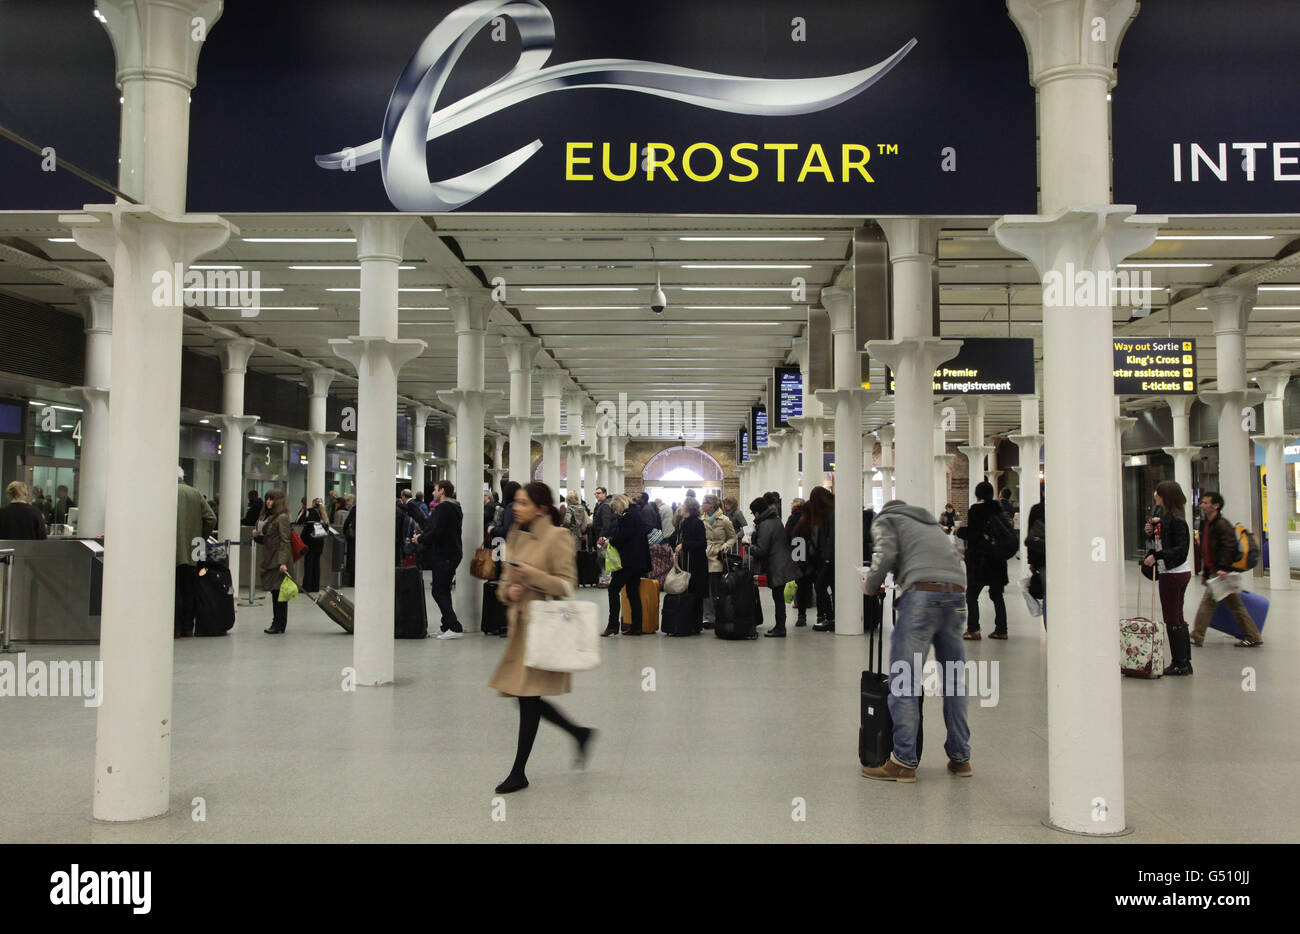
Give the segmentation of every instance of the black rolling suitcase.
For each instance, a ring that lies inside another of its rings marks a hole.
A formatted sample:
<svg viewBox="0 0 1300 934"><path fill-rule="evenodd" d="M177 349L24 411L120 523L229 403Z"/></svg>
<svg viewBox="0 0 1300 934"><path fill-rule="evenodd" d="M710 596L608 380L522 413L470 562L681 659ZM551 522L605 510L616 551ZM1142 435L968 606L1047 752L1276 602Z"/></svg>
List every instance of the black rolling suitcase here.
<svg viewBox="0 0 1300 934"><path fill-rule="evenodd" d="M396 567L395 573L394 638L419 639L426 638L428 634L427 611L424 597L423 576L418 567Z"/></svg>
<svg viewBox="0 0 1300 934"><path fill-rule="evenodd" d="M879 625L869 631L868 664L874 666L861 674L861 715L859 735L859 762L866 767L880 767L889 757L893 748L893 721L888 707L891 679L883 664L883 627ZM923 731L918 719L917 747L918 761L922 750ZM869 601L879 603L880 598L869 597Z"/></svg>
<svg viewBox="0 0 1300 934"><path fill-rule="evenodd" d="M714 633L716 637L727 640L754 639L758 637L756 628L760 620L758 607L759 594L746 560L733 556L727 556L728 569L719 582L717 595L714 599L715 618Z"/></svg>
<svg viewBox="0 0 1300 934"><path fill-rule="evenodd" d="M598 564L596 551L577 551L575 557L576 569L579 587L593 587L597 585L601 570Z"/></svg>
<svg viewBox="0 0 1300 934"><path fill-rule="evenodd" d="M495 635L504 632L507 628L506 606L498 600L498 581L493 580L483 583L482 605L480 625L481 630L484 634Z"/></svg>
<svg viewBox="0 0 1300 934"><path fill-rule="evenodd" d="M698 602L701 598L697 595L689 593L665 595L662 605L660 627L666 636L688 636L697 634L700 630L695 627L695 613Z"/></svg>
<svg viewBox="0 0 1300 934"><path fill-rule="evenodd" d="M348 633L352 634L354 630L354 604L334 588L328 586L323 588L321 592L312 598L316 604L327 616Z"/></svg>
<svg viewBox="0 0 1300 934"><path fill-rule="evenodd" d="M229 569L205 562L199 565L195 597L195 637L224 636L235 624L235 605L233 584Z"/></svg>

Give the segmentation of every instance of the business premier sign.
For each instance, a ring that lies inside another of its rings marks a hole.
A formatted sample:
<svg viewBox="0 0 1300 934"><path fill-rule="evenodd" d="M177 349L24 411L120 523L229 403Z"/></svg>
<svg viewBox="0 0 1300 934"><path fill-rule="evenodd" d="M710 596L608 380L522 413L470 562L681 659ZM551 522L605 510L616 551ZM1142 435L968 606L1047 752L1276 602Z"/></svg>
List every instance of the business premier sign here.
<svg viewBox="0 0 1300 934"><path fill-rule="evenodd" d="M1035 376L1032 338L963 338L961 348L954 358L938 367L934 375L933 392L939 395L1033 395L1035 391ZM886 368L888 392L895 392L893 372Z"/></svg>
<svg viewBox="0 0 1300 934"><path fill-rule="evenodd" d="M1196 357L1195 340L1172 338L1116 338L1114 342L1114 390L1117 395L1172 394L1194 394L1197 390Z"/></svg>

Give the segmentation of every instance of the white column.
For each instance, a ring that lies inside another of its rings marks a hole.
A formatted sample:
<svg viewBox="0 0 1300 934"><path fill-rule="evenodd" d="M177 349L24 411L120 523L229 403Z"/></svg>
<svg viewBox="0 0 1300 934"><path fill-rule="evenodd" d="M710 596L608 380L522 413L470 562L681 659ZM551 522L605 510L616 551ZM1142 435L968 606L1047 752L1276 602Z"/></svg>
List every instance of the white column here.
<svg viewBox="0 0 1300 934"><path fill-rule="evenodd" d="M1048 603L1057 609L1047 647L1049 758L1049 825L1088 836L1124 833L1126 825L1118 642L1112 626L1095 623L1119 618L1120 602L1114 563L1120 559L1115 512L1099 505L1118 501L1115 471L1097 467L1117 462L1113 407L1097 403L1113 396L1113 341L1110 284L1116 262L1152 244L1160 218L1133 217L1134 207L1109 205L1110 164L1108 95L1124 27L1136 8L1135 0L1009 0L1008 8L1029 49L1031 80L1039 90L1041 216L1003 217L991 229L1000 245L1030 259L1044 282L1044 396L1047 432L1053 441L1046 455L1053 488L1060 490L1047 526ZM1080 272L1095 285L1083 295L1074 287Z"/></svg>
<svg viewBox="0 0 1300 934"><path fill-rule="evenodd" d="M1254 379L1266 393L1264 405L1264 433L1252 439L1266 448L1265 478L1270 495L1267 499L1267 511L1264 517L1268 527L1269 584L1272 591L1291 590L1285 449L1287 439L1284 422L1284 396L1291 374L1284 372L1258 374Z"/></svg>
<svg viewBox="0 0 1300 934"><path fill-rule="evenodd" d="M531 440L533 428L532 412L532 376L534 363L541 346L540 339L511 337L502 340L510 375L510 414L504 421L508 424L510 435L509 475L512 480L525 484L531 481Z"/></svg>
<svg viewBox="0 0 1300 934"><path fill-rule="evenodd" d="M1125 544L1123 517L1123 474L1124 458L1122 452L1122 436L1136 424L1137 419L1123 414L1119 402L1118 396L1113 396L1116 456L1112 468L1115 472L1115 485L1119 494L1114 501L1115 521L1117 532L1117 540L1121 549L1119 559L1115 562L1118 578L1119 593L1123 601L1126 585L1126 561L1127 551Z"/></svg>
<svg viewBox="0 0 1300 934"><path fill-rule="evenodd" d="M895 386L895 464L893 473L894 497L933 511L941 505L932 503L934 489L933 378L937 367L957 354L962 344L958 341L943 341L933 334L933 293L931 268L935 260L940 221L915 218L894 218L879 221L889 243L892 280L893 329L890 341L870 341L867 348L871 355L885 362L893 370Z"/></svg>
<svg viewBox="0 0 1300 934"><path fill-rule="evenodd" d="M1202 393L1202 400L1218 408L1218 425L1219 491L1224 499L1223 514L1232 521L1252 525L1253 452L1249 435L1254 416L1249 411L1258 396L1247 388L1245 336L1248 319L1256 299L1256 287L1212 287L1203 291L1213 323L1217 370L1216 391ZM1249 586L1254 572L1242 572L1243 584Z"/></svg>
<svg viewBox="0 0 1300 934"><path fill-rule="evenodd" d="M881 445L881 465L878 469L881 475L881 481L883 502L887 502L895 498L894 463L894 449L895 429L893 425L889 425L878 428L875 434Z"/></svg>
<svg viewBox="0 0 1300 934"><path fill-rule="evenodd" d="M933 511L936 516L941 513L948 500L948 478L951 465L957 457L946 452L946 433L943 427L944 415L941 409L935 412L934 420L933 439L935 453L933 457L934 465L934 495L935 507Z"/></svg>
<svg viewBox="0 0 1300 934"><path fill-rule="evenodd" d="M609 488L609 493L625 493L625 465L627 437L622 435L614 435L610 436L611 470Z"/></svg>
<svg viewBox="0 0 1300 934"><path fill-rule="evenodd" d="M435 410L430 406L418 404L407 407L412 421L413 441L414 475L411 488L413 493L428 492L425 488L425 468L428 464L427 439L427 426L428 420Z"/></svg>
<svg viewBox="0 0 1300 934"><path fill-rule="evenodd" d="M801 373L802 387L801 416L790 419L790 426L801 433L799 444L802 450L802 496L807 500L813 488L824 483L824 452L825 430L832 421L825 416L823 404L809 388L810 366L810 348L806 337L792 342ZM803 309L806 318L806 305Z"/></svg>
<svg viewBox="0 0 1300 934"><path fill-rule="evenodd" d="M775 447L774 462L776 466L775 475L776 484L774 488L780 493L783 508L787 513L794 498L798 495L799 481L798 473L799 435L792 429L782 429L773 436Z"/></svg>
<svg viewBox="0 0 1300 934"><path fill-rule="evenodd" d="M584 478L581 501L587 503L594 503L594 491L598 483L597 475L598 469L598 454L596 442L596 407L594 401L584 397L583 404L583 416L584 436L582 448L582 461Z"/></svg>
<svg viewBox="0 0 1300 934"><path fill-rule="evenodd" d="M398 375L401 366L418 356L427 346L420 340L398 338L398 266L401 262L405 238L416 218L404 216L364 216L349 219L356 236L360 272L359 335L330 341L333 351L356 368L359 380L357 415L356 496L356 581L353 649L357 684L367 686L390 685L394 679L393 606L394 490L393 473L397 455L395 423Z"/></svg>
<svg viewBox="0 0 1300 934"><path fill-rule="evenodd" d="M86 322L86 341L84 383L80 390L84 405L80 451L80 470L76 501L79 505L77 534L82 537L95 537L104 534L105 524L107 469L109 450L109 396L111 381L112 330L112 288L105 288L79 294Z"/></svg>
<svg viewBox="0 0 1300 934"><path fill-rule="evenodd" d="M223 382L223 414L216 419L221 426L221 464L220 495L222 506L219 517L218 537L224 541L238 542L244 501L243 480L244 458L244 434L258 421L258 417L244 416L246 366L256 343L246 337L221 342L217 346L222 366ZM239 586L242 560L242 550L232 546L229 550L229 568L234 585Z"/></svg>
<svg viewBox="0 0 1300 934"><path fill-rule="evenodd" d="M504 447L506 440L506 436L499 434L492 435L494 443L493 463L490 473L492 478L491 491L498 491L503 479L509 472L505 465Z"/></svg>
<svg viewBox="0 0 1300 934"><path fill-rule="evenodd" d="M178 456L182 309L174 294L155 305L153 275L167 274L225 243L232 226L213 216L184 216L188 149L188 103L203 42L193 40L190 19L201 14L210 28L220 16L221 4L180 0L104 0L98 4L115 49L117 80L127 101L121 115L119 185L143 204L88 205L83 214L60 217L81 247L105 259L113 269L112 402L110 409L104 532L110 547L105 556L100 648L103 665L103 702L97 714L93 817L109 821L137 820L165 814L169 804L176 499L160 493L175 488ZM140 490L154 491L153 509L138 509Z"/></svg>
<svg viewBox="0 0 1300 934"><path fill-rule="evenodd" d="M1195 507L1193 488L1192 467L1192 460L1200 450L1199 446L1190 445L1190 413L1195 397L1190 395L1165 396L1171 412L1173 439L1173 447L1163 448L1164 452L1174 459L1176 483L1178 482L1189 502L1189 511Z"/></svg>
<svg viewBox="0 0 1300 934"><path fill-rule="evenodd" d="M835 618L837 635L861 635L863 631L860 568L862 564L862 487L860 474L862 459L862 413L881 394L861 389L861 364L856 345L852 293L848 289L832 287L821 289L821 300L830 317L834 355L834 389L816 393L822 403L834 406L835 430L834 442L835 458Z"/></svg>
<svg viewBox="0 0 1300 934"><path fill-rule="evenodd" d="M1028 526L1028 517L1030 509L1039 502L1039 469L1041 448L1044 438L1039 431L1039 400L1035 395L1021 398L1021 428L1019 433L1008 436L1019 448L1019 489L1021 522L1020 549L1023 553L1023 539Z"/></svg>
<svg viewBox="0 0 1300 934"><path fill-rule="evenodd" d="M543 403L543 431L541 438L543 448L542 463L543 482L557 495L561 485L561 448L565 437L560 431L563 388L566 376L562 370L554 369L542 371Z"/></svg>
<svg viewBox="0 0 1300 934"><path fill-rule="evenodd" d="M487 292L451 289L446 293L452 313L457 340L457 389L438 393L441 399L455 406L458 450L455 479L457 495L465 514L462 526L462 567L455 579L454 599L458 617L466 632L477 631L480 620L482 589L480 583L467 572L466 565L482 541L483 531L481 490L483 485L486 405L489 399L499 396L498 391L485 391L484 354L486 331L493 305Z"/></svg>
<svg viewBox="0 0 1300 934"><path fill-rule="evenodd" d="M328 390L335 376L333 371L320 367L313 367L304 371L309 390L309 406L308 431L302 435L310 444L308 463L306 496L309 506L315 498L320 497L328 510L328 502L325 498L326 484L327 445L337 437L339 433L327 431L327 408Z"/></svg>
<svg viewBox="0 0 1300 934"><path fill-rule="evenodd" d="M968 462L968 482L969 488L968 505L976 503L975 486L986 478L986 460L992 453L992 447L985 444L985 397L969 397L965 400L968 414L968 437L966 445L958 447L958 451L966 457Z"/></svg>

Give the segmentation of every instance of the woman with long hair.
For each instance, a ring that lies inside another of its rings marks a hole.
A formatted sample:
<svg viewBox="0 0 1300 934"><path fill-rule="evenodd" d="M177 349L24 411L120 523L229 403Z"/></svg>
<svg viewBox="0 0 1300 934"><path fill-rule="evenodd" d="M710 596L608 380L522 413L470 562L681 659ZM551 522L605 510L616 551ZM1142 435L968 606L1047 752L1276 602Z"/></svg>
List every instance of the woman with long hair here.
<svg viewBox="0 0 1300 934"><path fill-rule="evenodd" d="M708 555L709 546L707 529L700 516L701 508L699 501L692 496L686 498L679 513L679 520L673 536L666 540L669 545L674 547L678 562L690 575L687 593L694 597L689 633L678 633L679 635L699 633L703 628L704 601L710 596L709 564Z"/></svg>
<svg viewBox="0 0 1300 934"><path fill-rule="evenodd" d="M610 498L615 516L615 527L608 540L618 552L622 568L612 573L608 589L608 624L602 635L607 636L620 632L619 625L621 611L620 591L626 592L632 616L631 621L625 621L621 633L628 636L642 634L642 609L639 589L641 578L651 566L647 527L626 495L618 494Z"/></svg>
<svg viewBox="0 0 1300 934"><path fill-rule="evenodd" d="M1154 547L1149 549L1143 563L1154 569L1173 662L1164 671L1164 675L1179 676L1192 675L1190 635L1183 611L1185 592L1191 577L1192 567L1190 552L1191 533L1183 514L1187 499L1176 481L1163 481L1156 486L1155 498L1162 511L1147 524L1148 534L1152 538Z"/></svg>
<svg viewBox="0 0 1300 934"><path fill-rule="evenodd" d="M803 539L806 558L807 575L810 579L817 610L817 622L812 628L817 632L834 631L834 619L831 589L834 575L834 495L823 486L815 486L811 492L795 529L796 536Z"/></svg>
<svg viewBox="0 0 1300 934"><path fill-rule="evenodd" d="M270 490L265 495L260 531L253 533L258 545L258 567L260 588L270 593L273 618L271 626L263 631L268 634L283 634L287 626L287 603L279 600L280 587L292 564L291 525L283 490Z"/></svg>
<svg viewBox="0 0 1300 934"><path fill-rule="evenodd" d="M304 593L314 593L320 590L320 566L324 545L330 526L327 515L327 511L320 497L313 500L310 506L306 506L300 520L301 529L299 533L307 547L304 562L302 589ZM321 526L322 535L316 535L316 524Z"/></svg>
<svg viewBox="0 0 1300 934"><path fill-rule="evenodd" d="M594 729L574 725L559 709L543 698L571 692L571 674L530 668L523 665L530 605L535 601L573 596L577 582L574 545L571 535L559 525L558 512L549 486L535 481L516 491L513 507L514 521L505 545L505 565L497 595L508 608L508 643L489 685L504 694L519 699L520 719L516 758L508 777L495 788L496 794L507 794L528 787L526 768L541 718L564 729L577 743L577 764L583 767Z"/></svg>

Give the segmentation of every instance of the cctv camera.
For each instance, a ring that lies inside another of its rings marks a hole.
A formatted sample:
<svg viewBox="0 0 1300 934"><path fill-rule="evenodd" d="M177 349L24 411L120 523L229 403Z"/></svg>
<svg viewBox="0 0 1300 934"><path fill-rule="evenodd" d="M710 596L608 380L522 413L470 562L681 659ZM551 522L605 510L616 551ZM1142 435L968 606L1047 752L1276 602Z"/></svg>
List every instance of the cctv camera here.
<svg viewBox="0 0 1300 934"><path fill-rule="evenodd" d="M666 296L661 288L656 288L651 301L650 306L652 311L657 314L661 314L665 311L667 304Z"/></svg>

